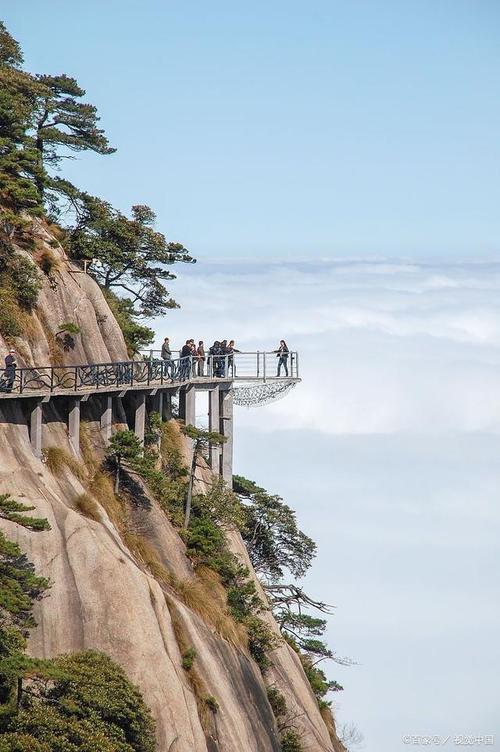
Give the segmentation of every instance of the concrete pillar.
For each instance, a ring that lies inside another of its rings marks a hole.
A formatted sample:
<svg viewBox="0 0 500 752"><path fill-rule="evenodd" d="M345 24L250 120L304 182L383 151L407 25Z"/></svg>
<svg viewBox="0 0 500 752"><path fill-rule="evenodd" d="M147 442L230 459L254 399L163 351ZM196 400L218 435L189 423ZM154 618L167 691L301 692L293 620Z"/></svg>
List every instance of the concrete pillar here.
<svg viewBox="0 0 500 752"><path fill-rule="evenodd" d="M179 397L179 417L184 421L185 425L195 425L196 416L195 415L195 395L196 393L194 385L188 385L188 386L180 388Z"/></svg>
<svg viewBox="0 0 500 752"><path fill-rule="evenodd" d="M231 389L220 389L219 408L220 413L221 433L227 438L221 448L221 454L220 471L223 478L227 485L232 489L233 461L233 390Z"/></svg>
<svg viewBox="0 0 500 752"><path fill-rule="evenodd" d="M70 443L76 453L80 453L80 398L71 398L70 402L68 418L68 430Z"/></svg>
<svg viewBox="0 0 500 752"><path fill-rule="evenodd" d="M38 458L41 458L42 454L42 418L43 412L41 400L37 400L34 406L31 410L30 417L30 440L34 455Z"/></svg>
<svg viewBox="0 0 500 752"><path fill-rule="evenodd" d="M146 409L146 397L145 393L138 393L136 396L135 410L134 429L136 435L143 444L144 441Z"/></svg>
<svg viewBox="0 0 500 752"><path fill-rule="evenodd" d="M104 395L103 400L102 411L100 419L100 427L101 433L105 442L109 441L111 437L112 431L113 403L113 399L112 395Z"/></svg>
<svg viewBox="0 0 500 752"><path fill-rule="evenodd" d="M209 390L209 431L214 432L220 432L221 428L220 423L220 417L219 402L220 398L219 387L215 387L214 389ZM209 465L213 473L220 473L220 445L210 445L209 450Z"/></svg>
<svg viewBox="0 0 500 752"><path fill-rule="evenodd" d="M163 407L164 395L163 391L158 390L152 397L152 412L156 412L159 413L161 419L163 420Z"/></svg>
<svg viewBox="0 0 500 752"><path fill-rule="evenodd" d="M172 416L172 391L164 391L163 394L162 420L166 421L171 420Z"/></svg>

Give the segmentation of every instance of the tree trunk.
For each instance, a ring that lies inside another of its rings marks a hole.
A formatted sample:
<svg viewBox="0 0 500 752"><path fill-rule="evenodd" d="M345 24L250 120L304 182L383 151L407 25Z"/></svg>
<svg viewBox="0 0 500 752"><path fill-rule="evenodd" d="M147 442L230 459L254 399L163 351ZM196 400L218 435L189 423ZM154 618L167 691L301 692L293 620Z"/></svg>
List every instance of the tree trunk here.
<svg viewBox="0 0 500 752"><path fill-rule="evenodd" d="M187 529L189 525L191 511L192 501L192 495L194 482L194 478L196 469L196 460L198 448L198 442L195 440L193 443L193 453L190 473L187 493L185 513L184 526Z"/></svg>
<svg viewBox="0 0 500 752"><path fill-rule="evenodd" d="M119 492L120 472L120 460L118 457L117 462L116 472L115 481L115 485L114 492L116 496Z"/></svg>

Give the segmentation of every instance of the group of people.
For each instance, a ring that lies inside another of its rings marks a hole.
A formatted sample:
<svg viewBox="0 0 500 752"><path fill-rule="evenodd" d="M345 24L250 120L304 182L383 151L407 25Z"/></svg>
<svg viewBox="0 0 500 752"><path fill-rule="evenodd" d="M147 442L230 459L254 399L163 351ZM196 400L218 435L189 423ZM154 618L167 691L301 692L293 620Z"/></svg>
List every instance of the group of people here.
<svg viewBox="0 0 500 752"><path fill-rule="evenodd" d="M221 378L231 375L236 376L234 354L242 351L236 349L234 340L216 340L206 352L204 341L200 340L197 346L194 339L187 339L179 354L179 366L177 372L172 355L169 338L165 337L160 354L164 364L164 375L185 380L191 375L201 377L208 375ZM290 352L285 340L280 340L279 348L273 351L278 359L277 374L279 378L282 368L287 378L289 374L288 367L288 359ZM210 372L205 375L207 354L209 358Z"/></svg>
<svg viewBox="0 0 500 752"><path fill-rule="evenodd" d="M241 352L236 349L234 340L215 341L211 347L206 351L204 342L200 340L196 346L195 339L187 339L180 352L178 374L175 371L175 366L171 351L169 338L165 337L161 351L161 357L164 363L164 374L173 378L177 377L181 380L186 380L190 375L201 377L205 376L206 365L208 356L211 372L206 374L222 378L226 376L226 370L234 376L235 372L234 353Z"/></svg>
<svg viewBox="0 0 500 752"><path fill-rule="evenodd" d="M188 339L182 347L178 361L173 359L169 338L165 337L161 350L161 358L163 362L163 375L168 378L184 381L192 377L212 376L217 378L232 377L236 376L236 367L234 354L242 351L236 349L234 340L214 341L213 345L206 352L204 343L201 339L196 346L195 339ZM0 392L11 392L15 381L17 363L15 350L11 349L5 358L5 367L3 377L0 381ZM278 359L277 370L277 376L280 377L282 368L287 378L289 374L288 367L289 350L285 340L281 340L278 349L273 351Z"/></svg>

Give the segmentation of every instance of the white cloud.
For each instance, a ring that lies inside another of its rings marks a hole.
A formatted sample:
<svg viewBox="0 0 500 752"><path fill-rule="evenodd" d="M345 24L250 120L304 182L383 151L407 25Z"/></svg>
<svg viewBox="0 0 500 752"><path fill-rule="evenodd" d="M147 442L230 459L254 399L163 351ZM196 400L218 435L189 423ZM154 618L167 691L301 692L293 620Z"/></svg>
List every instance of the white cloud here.
<svg viewBox="0 0 500 752"><path fill-rule="evenodd" d="M184 307L156 325L158 344L167 332L178 345L189 336L206 340L235 337L241 350L273 349L281 337L301 353L302 383L284 400L266 408L266 424L271 431L277 425L288 428L311 428L331 433L389 433L405 431L496 431L500 430L500 263L424 264L383 260L377 261L323 261L282 264L201 265L181 270L174 294ZM242 411L238 419L245 425L262 425L262 411Z"/></svg>
<svg viewBox="0 0 500 752"><path fill-rule="evenodd" d="M497 546L499 531L497 437L500 427L500 263L428 264L382 260L255 265L201 265L182 273L174 292L184 307L158 327L159 335L170 334L178 343L190 336L212 339L235 336L241 349L272 349L281 336L300 352L302 383L281 401L256 410L238 409L235 437L235 470L280 495L296 510L301 527L318 543L319 555L305 583L310 594L337 606L328 624L329 642L338 654L353 656L361 665L350 668L327 666L327 673L346 687L335 699L341 720L354 720L365 735L368 749L398 752L403 734L499 734L498 713L494 703L499 629Z"/></svg>

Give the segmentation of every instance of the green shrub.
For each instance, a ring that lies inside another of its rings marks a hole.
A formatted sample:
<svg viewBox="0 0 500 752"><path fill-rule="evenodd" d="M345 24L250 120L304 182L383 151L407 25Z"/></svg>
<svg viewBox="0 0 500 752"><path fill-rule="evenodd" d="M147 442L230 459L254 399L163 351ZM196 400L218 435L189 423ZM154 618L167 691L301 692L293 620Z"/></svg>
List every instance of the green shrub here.
<svg viewBox="0 0 500 752"><path fill-rule="evenodd" d="M11 289L0 288L0 332L4 337L9 339L15 337L21 336L23 331L21 323L19 306L16 299L14 291Z"/></svg>
<svg viewBox="0 0 500 752"><path fill-rule="evenodd" d="M42 285L36 265L25 256L17 255L11 260L8 271L17 302L26 310L31 312L36 305Z"/></svg>
<svg viewBox="0 0 500 752"><path fill-rule="evenodd" d="M272 665L268 653L279 646L279 639L272 631L269 626L260 619L256 617L252 617L246 621L249 637L249 647L250 653L263 673Z"/></svg>
<svg viewBox="0 0 500 752"><path fill-rule="evenodd" d="M191 647L184 652L182 656L182 665L185 670L188 671L192 668L197 654L195 649Z"/></svg>
<svg viewBox="0 0 500 752"><path fill-rule="evenodd" d="M298 733L295 729L290 729L283 734L281 741L281 752L304 752L304 748L301 741L300 737Z"/></svg>
<svg viewBox="0 0 500 752"><path fill-rule="evenodd" d="M262 606L262 602L257 593L254 581L250 580L240 581L228 589L228 605L231 613L237 621L242 621L247 617L261 610Z"/></svg>
<svg viewBox="0 0 500 752"><path fill-rule="evenodd" d="M59 325L57 334L65 333L74 334L80 334L81 332L80 327L72 322L66 322Z"/></svg>
<svg viewBox="0 0 500 752"><path fill-rule="evenodd" d="M44 672L52 681L36 685L30 689L30 695L22 701L19 711L12 719L5 735L0 736L0 751L15 752L22 750L56 750L60 752L74 750L95 750L101 752L154 752L156 748L153 719L139 691L127 678L124 671L106 655L93 651L88 651L59 657L44 663Z"/></svg>
<svg viewBox="0 0 500 752"><path fill-rule="evenodd" d="M212 566L215 558L223 549L225 542L225 538L221 529L213 522L206 518L199 518L195 516L192 517L187 539L187 546L189 555L195 558L199 563L203 563Z"/></svg>
<svg viewBox="0 0 500 752"><path fill-rule="evenodd" d="M155 334L151 328L138 324L134 318L134 307L132 301L126 298L120 298L108 289L101 288L104 296L116 320L122 331L128 351L131 356L135 354L141 349L146 347L153 342Z"/></svg>
<svg viewBox="0 0 500 752"><path fill-rule="evenodd" d="M277 719L282 716L284 716L287 710L287 706L285 697L276 687L272 686L267 688L267 696L272 709L274 715Z"/></svg>
<svg viewBox="0 0 500 752"><path fill-rule="evenodd" d="M219 709L219 704L215 697L211 696L207 696L205 699L205 703L210 709L213 713L216 713Z"/></svg>

